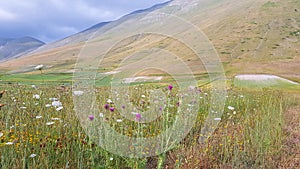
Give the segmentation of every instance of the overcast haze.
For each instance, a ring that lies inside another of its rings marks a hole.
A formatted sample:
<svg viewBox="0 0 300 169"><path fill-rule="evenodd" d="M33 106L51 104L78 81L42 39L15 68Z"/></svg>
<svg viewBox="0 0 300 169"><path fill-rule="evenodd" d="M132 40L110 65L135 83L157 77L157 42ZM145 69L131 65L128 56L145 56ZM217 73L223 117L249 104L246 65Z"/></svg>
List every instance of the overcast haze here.
<svg viewBox="0 0 300 169"><path fill-rule="evenodd" d="M165 2L169 0L99 0L44 0L0 0L0 37L4 38L16 38L26 36L31 36L45 42L51 42L65 37L74 34L98 23L101 22L114 20L124 15L139 9L142 9L150 7L158 3Z"/></svg>

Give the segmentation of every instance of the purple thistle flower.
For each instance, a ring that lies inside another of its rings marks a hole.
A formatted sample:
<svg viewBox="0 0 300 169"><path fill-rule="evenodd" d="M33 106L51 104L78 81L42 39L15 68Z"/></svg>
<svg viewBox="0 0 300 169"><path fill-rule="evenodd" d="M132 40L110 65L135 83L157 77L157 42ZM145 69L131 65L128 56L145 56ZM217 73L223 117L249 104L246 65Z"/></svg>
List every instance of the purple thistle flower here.
<svg viewBox="0 0 300 169"><path fill-rule="evenodd" d="M180 102L177 102L176 105L179 106L180 106Z"/></svg>
<svg viewBox="0 0 300 169"><path fill-rule="evenodd" d="M95 117L93 115L89 115L88 117L90 121L93 121Z"/></svg>
<svg viewBox="0 0 300 169"><path fill-rule="evenodd" d="M108 109L112 112L114 112L115 108L113 107L112 107Z"/></svg>
<svg viewBox="0 0 300 169"><path fill-rule="evenodd" d="M160 106L159 110L162 111L164 109Z"/></svg>
<svg viewBox="0 0 300 169"><path fill-rule="evenodd" d="M168 88L170 91L174 88L173 87L172 85L169 85Z"/></svg>
<svg viewBox="0 0 300 169"><path fill-rule="evenodd" d="M125 109L125 107L126 106L122 105L122 109Z"/></svg>
<svg viewBox="0 0 300 169"><path fill-rule="evenodd" d="M104 107L107 111L108 110L110 106L108 105L110 104L105 104Z"/></svg>
<svg viewBox="0 0 300 169"><path fill-rule="evenodd" d="M134 116L136 116L136 120L139 121L140 121L142 117L140 113L138 113Z"/></svg>

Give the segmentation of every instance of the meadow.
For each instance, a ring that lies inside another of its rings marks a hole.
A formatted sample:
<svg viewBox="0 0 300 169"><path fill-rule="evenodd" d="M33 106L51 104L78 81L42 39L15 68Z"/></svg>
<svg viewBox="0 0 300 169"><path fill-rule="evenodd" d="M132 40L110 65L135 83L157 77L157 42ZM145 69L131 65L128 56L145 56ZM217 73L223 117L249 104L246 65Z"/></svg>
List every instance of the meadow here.
<svg viewBox="0 0 300 169"><path fill-rule="evenodd" d="M99 146L86 132L81 123L82 118L92 126L101 119L118 133L128 137L136 138L140 137L147 138L158 136L176 121L177 110L188 107L181 103L178 88L172 79L163 72L140 72L143 75L163 76L164 82L159 84L151 83L134 83L129 87L130 103L139 109L130 111L133 121L124 118L121 113L123 109L127 109L126 105L119 107L115 104L109 88L113 75L108 75L104 78L95 82L96 106L100 112L79 117L74 104L74 98L83 93L72 88L73 70L80 61L79 56L84 56L85 61L94 61L95 57L88 52L87 59L81 50L87 45L81 40L95 35L95 32L79 33L53 43L36 53L32 53L25 57L20 57L0 63L0 90L2 94L0 100L0 169L74 168L133 169L145 168L170 169L225 168L248 169L265 168L300 169L300 84L299 76L300 68L299 45L300 39L299 0L263 0L243 1L233 0L224 2L217 0L207 6L201 3L201 9L184 14L182 18L200 29L209 39L220 56L226 74L227 94L222 117L213 119L219 122L213 133L209 137L201 134L207 116L212 113L210 109L213 90L210 86L209 75L206 71L200 71L194 74L198 83L197 93L199 100L196 121L189 133L172 149L151 157L139 158L131 158L114 154ZM138 34L138 36L126 37L119 43L115 44L99 69L88 64L89 69L101 74L114 71L128 56L155 48L173 52L178 58L194 68L204 66L194 61L196 55L187 45L198 39L193 36L185 44L177 38L163 36L159 34ZM146 118L140 112L148 109L150 100L150 91L158 89L162 91L167 100L161 100L157 112L161 113L160 117L149 123L139 123ZM276 75L284 79L260 81L235 80L233 76L246 73ZM159 53L153 62L165 63L175 70L179 70L179 65ZM125 30L121 25L122 30L100 40L109 40ZM173 31L183 29L186 24L178 24ZM181 37L188 37L194 33L184 31ZM100 48L96 56L102 53L104 49ZM112 146L119 141L111 139ZM106 27L98 31L107 32ZM208 137L204 142L198 140ZM46 65L39 68L33 66ZM127 66L131 71L135 68ZM287 79L298 83L290 83ZM140 71L140 66L134 69ZM155 23L148 26L155 27ZM142 153L148 154L148 150Z"/></svg>
<svg viewBox="0 0 300 169"><path fill-rule="evenodd" d="M200 131L209 110L211 91L209 87L203 87L199 89L200 101L199 111L195 125L185 138L173 149L156 156L138 159L124 157L113 154L100 147L86 135L75 113L72 98L75 94L70 85L61 86L57 84L46 85L36 84L1 83L0 90L6 91L0 101L2 105L0 112L0 168L138 168L295 168L299 167L299 151L296 138L299 133L299 120L297 120L299 109L292 108L299 108L299 98L293 94L287 93L282 90L274 90L266 88L259 90L247 90L233 87L229 89L223 115L217 128L211 136L203 143L199 143ZM150 137L161 133L165 126L173 123L175 114L167 114L168 118L163 117L146 125L142 123L128 121L122 118L111 99L108 87L100 86L96 88L97 98L97 105L103 114L85 117L91 121L104 117L106 122L118 132L131 137ZM150 84L138 84L130 87L132 103L143 108L147 107L148 95L145 91L161 88L167 94L170 99L161 110L171 112L181 106L178 102L176 86L170 89L167 83L161 86ZM295 114L286 114L292 109ZM137 121L142 116L136 114ZM289 124L297 124L292 126Z"/></svg>

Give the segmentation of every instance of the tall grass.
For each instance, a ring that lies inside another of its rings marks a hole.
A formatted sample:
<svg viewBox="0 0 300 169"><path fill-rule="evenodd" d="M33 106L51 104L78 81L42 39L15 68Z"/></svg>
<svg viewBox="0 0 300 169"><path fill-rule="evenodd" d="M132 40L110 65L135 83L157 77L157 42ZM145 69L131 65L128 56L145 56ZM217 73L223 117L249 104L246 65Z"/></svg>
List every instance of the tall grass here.
<svg viewBox="0 0 300 169"><path fill-rule="evenodd" d="M272 91L257 92L237 91L231 91L228 97L224 113L219 126L205 144L199 144L198 139L203 120L207 114L210 102L210 94L204 88L201 94L199 113L197 122L192 130L184 140L174 149L156 157L140 159L132 159L112 154L103 149L90 140L83 130L73 109L72 92L70 88L59 90L54 86L32 88L27 85L1 85L0 90L8 90L1 100L5 105L0 111L0 131L3 135L0 139L0 168L127 168L144 168L151 166L162 168L168 166L172 168L217 168L227 166L234 168L271 168L275 167L272 163L281 156L283 135L282 130L283 123L282 114L287 103L285 97L278 92ZM104 109L103 106L110 97L106 87L97 88L99 109L103 110L107 122L119 132L132 137L142 136L150 137L158 134L174 121L174 117L169 113L163 114L160 119L164 122L155 121L147 125L138 124L124 120L120 123L115 120L122 118L117 111L113 112ZM143 110L148 104L139 96L148 94L144 92L155 87L150 85L129 87L132 93L132 102L138 104ZM176 111L176 89L175 87L165 108L166 112ZM63 109L58 111L53 106L45 107L53 102L48 98L56 98L63 104ZM34 93L40 95L40 99L33 98ZM233 111L228 106L234 107Z"/></svg>
<svg viewBox="0 0 300 169"><path fill-rule="evenodd" d="M239 168L276 168L278 160L283 154L281 155L284 136L282 130L284 123L283 116L283 112L288 102L283 94L275 91L253 92L239 91L233 92L229 95L227 105L235 108L232 110L226 108L221 122L218 128L205 145L189 147L188 156L192 154L195 157L190 159L184 166L194 167L201 166L205 168L218 168L222 167ZM187 152L186 147L180 151ZM200 157L201 160L196 159Z"/></svg>

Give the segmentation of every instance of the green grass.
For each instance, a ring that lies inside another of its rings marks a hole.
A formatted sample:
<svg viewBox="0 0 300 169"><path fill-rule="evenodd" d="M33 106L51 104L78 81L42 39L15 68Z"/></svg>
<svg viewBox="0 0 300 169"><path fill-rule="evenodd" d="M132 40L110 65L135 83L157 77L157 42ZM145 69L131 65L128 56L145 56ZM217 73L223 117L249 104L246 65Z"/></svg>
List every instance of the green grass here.
<svg viewBox="0 0 300 169"><path fill-rule="evenodd" d="M42 74L44 73L36 74L27 74L19 73L21 74L17 74L3 75L1 76L1 80L5 82L21 82L26 84L27 83L31 83L35 84L42 83L49 83L54 82L52 83L69 82L69 83L72 81L73 75L72 73L52 73Z"/></svg>
<svg viewBox="0 0 300 169"><path fill-rule="evenodd" d="M277 90L290 91L300 92L300 85L298 84L294 84L287 81L282 80L278 79L270 80L263 80L259 81L251 80L244 80L234 79L234 81L233 83L235 87L242 88L257 90L260 90L264 88L269 88Z"/></svg>
<svg viewBox="0 0 300 169"><path fill-rule="evenodd" d="M276 2L274 2L268 1L267 3L263 4L263 8L267 8L276 7L277 6Z"/></svg>
<svg viewBox="0 0 300 169"><path fill-rule="evenodd" d="M167 167L192 168L205 164L205 168L219 168L223 166L229 166L233 168L255 168L276 167L276 159L285 155L281 153L284 135L282 129L284 124L282 115L289 104L289 99L280 92L270 90L258 91L233 90L229 94L221 121L215 132L204 145L198 143L201 126L209 110L210 100L210 90L203 88L201 93L200 106L196 124L184 140L177 145L175 149L152 158L134 159L119 156L110 153L100 147L85 134L74 111L72 91L68 89L64 91L56 91L54 86L43 86L37 85L36 89L28 85L11 85L1 84L0 90L7 90L0 102L6 104L0 111L0 132L4 134L0 139L0 167L5 168L63 168L67 167L76 168L143 168L151 164L161 168ZM117 110L113 113L106 110L102 107L110 96L110 90L106 87L96 87L97 99L97 106L104 114L107 119L107 123L117 131L131 137L141 136L146 137L157 135L172 123L176 114L163 114L160 120L145 125L125 120L121 123L117 123L116 119L122 118ZM133 86L129 88L131 95L131 102L141 110L147 108L140 95L149 95L148 91L155 88L162 88L169 100L164 111L169 112L176 112L177 90L175 86L170 95L164 90L165 86L155 86L151 84ZM51 104L50 98L58 98L64 106L62 110L56 111L54 107L45 107L46 104ZM33 98L33 94L38 94L42 97L38 99ZM235 110L229 110L227 106L232 106ZM14 142L13 146L5 144L9 142ZM47 122L56 122L51 125L46 125ZM32 154L37 154L34 158L28 157ZM43 116L37 120L36 116Z"/></svg>

